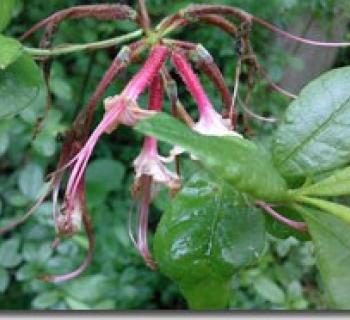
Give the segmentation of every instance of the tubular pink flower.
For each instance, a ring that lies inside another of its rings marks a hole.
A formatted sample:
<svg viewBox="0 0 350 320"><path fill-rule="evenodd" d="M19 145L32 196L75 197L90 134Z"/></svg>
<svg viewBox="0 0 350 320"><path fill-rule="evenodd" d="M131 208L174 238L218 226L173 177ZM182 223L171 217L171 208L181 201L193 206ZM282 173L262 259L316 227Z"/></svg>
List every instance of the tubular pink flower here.
<svg viewBox="0 0 350 320"><path fill-rule="evenodd" d="M216 112L205 92L197 76L188 62L184 55L178 52L174 52L172 55L172 62L180 75L188 90L193 97L197 104L199 112L199 120L193 127L193 129L205 135L216 135L220 136L225 135L230 135L240 137L242 136L233 130L230 122L223 119L220 114Z"/></svg>
<svg viewBox="0 0 350 320"><path fill-rule="evenodd" d="M168 50L165 46L157 45L152 50L147 60L139 72L133 77L120 95L105 99L105 106L106 112L103 118L86 143L79 153L71 161L74 165L66 189L66 202L67 210L74 210L74 200L76 196L77 188L82 178L89 159L98 140L103 133L109 133L115 129L120 123L128 125L134 125L136 121L142 119L148 115L153 114L152 111L141 110L137 105L137 99L157 74L168 56Z"/></svg>
<svg viewBox="0 0 350 320"><path fill-rule="evenodd" d="M171 190L177 190L180 186L180 179L176 174L168 170L163 163L163 158L158 154L157 141L154 137L145 137L143 147L139 156L135 159L133 164L135 169L136 183L144 175L151 176L154 182L165 185ZM163 98L164 88L160 77L158 74L154 79L151 85L149 103L149 110L154 111L161 111L163 103Z"/></svg>
<svg viewBox="0 0 350 320"><path fill-rule="evenodd" d="M149 251L147 238L148 228L148 220L149 208L152 198L152 184L156 183L165 185L173 191L178 190L180 186L180 180L178 176L167 169L162 162L162 157L158 154L157 145L157 140L152 137L145 137L143 147L141 153L134 161L135 175L136 180L134 186L134 196L140 198L138 229L136 242L132 236L134 244L146 263L150 268L155 269L156 266ZM163 104L163 98L164 90L162 81L159 73L153 80L150 87L149 106L149 110L154 111L161 111ZM140 192L142 196L138 196Z"/></svg>

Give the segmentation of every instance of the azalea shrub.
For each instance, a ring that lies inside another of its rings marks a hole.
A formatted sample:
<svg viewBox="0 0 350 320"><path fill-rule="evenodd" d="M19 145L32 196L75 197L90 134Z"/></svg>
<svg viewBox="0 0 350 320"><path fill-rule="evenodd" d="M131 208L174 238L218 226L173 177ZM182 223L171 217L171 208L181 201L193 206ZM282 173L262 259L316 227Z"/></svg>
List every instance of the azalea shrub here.
<svg viewBox="0 0 350 320"><path fill-rule="evenodd" d="M350 47L347 41L331 42L308 39L295 35L237 6L215 3L208 4L184 3L155 24L144 1L140 0L134 7L119 3L72 6L55 12L21 31L21 36L11 38L11 19L17 3L12 0L3 0L0 6L0 115L1 151L6 157L4 168L21 166L21 171L2 176L4 209L0 232L3 236L0 248L0 289L10 297L16 297L18 283L23 282L23 294L36 294L31 307L43 309L187 308L201 310L236 308L281 308L290 309L323 308L346 309L350 307L349 289L350 283L350 210L346 204L350 189L350 148L347 134L350 105L350 68L345 66L328 71L305 86L300 93L292 93L281 87L265 69L252 40L257 30L307 46L315 46L322 50ZM57 44L66 22L77 23L85 19L109 30L120 23L124 27L120 35L103 40L86 38L82 43ZM218 66L216 55L192 37L183 37L181 32L195 26L213 28L224 35L228 55L219 59L226 67ZM82 95L76 109L71 110L73 92L61 78L70 69L86 67L86 54L94 52L80 90L90 89L86 104ZM266 88L272 92L268 99L264 99L264 115L250 108L251 101L259 102L259 97ZM94 65L102 61L103 67L97 85L88 84ZM114 49L111 61L95 52ZM75 68L67 56L79 54ZM66 64L55 65L55 59L66 58ZM283 109L283 113L276 114L269 105ZM26 304L17 303L10 308L28 308ZM29 45L30 38L39 33L40 37ZM63 113L71 118L62 124ZM0 304L6 309L6 295ZM320 286L322 293L309 287ZM289 261L281 263L290 252Z"/></svg>

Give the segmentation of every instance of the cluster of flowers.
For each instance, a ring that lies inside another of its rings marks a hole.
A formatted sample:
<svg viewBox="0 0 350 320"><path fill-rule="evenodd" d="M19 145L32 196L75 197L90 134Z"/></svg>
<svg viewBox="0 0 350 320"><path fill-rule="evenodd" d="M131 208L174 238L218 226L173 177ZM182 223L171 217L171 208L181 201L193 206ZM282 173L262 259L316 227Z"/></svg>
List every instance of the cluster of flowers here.
<svg viewBox="0 0 350 320"><path fill-rule="evenodd" d="M133 126L139 121L153 115L162 110L163 103L164 89L161 72L166 60L170 57L173 64L197 104L199 112L199 121L193 124L193 129L205 135L227 135L240 136L232 128L230 121L224 119L214 108L207 96L199 80L185 54L180 50L172 50L161 44L157 44L152 49L144 65L133 77L120 94L104 99L105 115L101 121L87 140L85 144L69 163L72 168L65 192L64 203L56 220L57 229L59 233L70 234L80 230L84 197L83 180L88 161L99 138L105 133L110 133L116 130L119 125ZM175 146L168 157L162 157L158 152L157 140L152 137L145 137L141 152L133 163L135 171L134 196L141 201L139 212L139 226L135 245L147 264L154 269L155 264L151 257L147 243L147 230L149 206L152 199L152 185L157 184L164 185L172 191L180 189L181 180L177 173L170 171L165 165L177 156L184 151ZM148 86L149 88L149 98L148 109L142 109L138 104L138 99Z"/></svg>

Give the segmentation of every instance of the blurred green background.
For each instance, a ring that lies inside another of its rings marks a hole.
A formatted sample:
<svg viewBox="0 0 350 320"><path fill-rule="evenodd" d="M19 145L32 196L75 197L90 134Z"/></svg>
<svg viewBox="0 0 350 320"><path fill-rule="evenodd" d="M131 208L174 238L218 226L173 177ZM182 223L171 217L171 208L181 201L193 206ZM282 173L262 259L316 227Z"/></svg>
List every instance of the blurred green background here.
<svg viewBox="0 0 350 320"><path fill-rule="evenodd" d="M67 272L78 266L86 253L87 241L83 233L66 240L54 251L50 247L54 234L50 198L45 202L28 222L2 237L0 244L0 309L103 309L187 309L186 303L175 284L157 272L153 272L146 267L128 237L127 218L132 205L129 189L133 179L132 161L139 153L142 137L126 127L111 135L102 137L90 162L87 175L88 204L92 217L97 243L93 261L87 272L78 278L59 285L43 283L35 278L38 274ZM111 48L87 53L76 53L55 58L52 68L51 88L54 99L52 108L39 135L33 141L32 132L37 118L43 115L44 93L39 97L33 107L23 110L20 114L0 121L0 224L4 225L14 217L22 215L35 199L40 189L44 186L46 174L55 167L61 146L58 136L68 128L80 108L84 105L119 48ZM321 279L316 268L312 243L281 235L281 240L270 236L265 254L259 264L233 277L230 309L326 309ZM313 37L333 40L350 39L348 23L350 15L346 14L347 1L309 0L222 0L214 2L240 7L277 25ZM323 58L328 49L320 49L312 54L313 64L319 68L313 72L303 58L308 59L307 52L302 51L304 46L290 47L267 31L258 27L253 27L252 42L256 53L272 79L296 91L316 74L332 67L346 65L350 63L350 51L346 49L333 51L326 63ZM179 31L176 37L202 43L211 52L232 88L236 60L234 40L207 25L198 25ZM134 30L135 26L129 22L97 22L91 19L63 22L53 44L80 43L100 40ZM16 37L36 22L56 11L73 5L98 3L115 1L51 0L18 0L12 24L5 33ZM250 107L257 113L280 118L289 101L268 88L261 78L255 88ZM204 1L147 0L148 7L154 22L191 3ZM162 191L152 208L149 230L154 231L164 208L168 203L168 194ZM133 65L111 85L106 95L113 95L120 91L138 67ZM266 142L275 125L252 121L249 122L258 138ZM221 101L212 85L203 77L203 82L214 104L220 109ZM37 48L42 32L38 32L26 44ZM182 87L180 92L187 107L193 109L193 104ZM286 73L299 76L291 83L286 80ZM95 118L95 125L101 117L103 111L101 106ZM316 33L309 28L312 23L322 26L322 30L316 27ZM136 1L118 1L134 6ZM241 91L245 92L244 79ZM146 101L146 96L141 99L141 104ZM307 20L304 16L305 12L309 15ZM192 165L186 171L194 170Z"/></svg>

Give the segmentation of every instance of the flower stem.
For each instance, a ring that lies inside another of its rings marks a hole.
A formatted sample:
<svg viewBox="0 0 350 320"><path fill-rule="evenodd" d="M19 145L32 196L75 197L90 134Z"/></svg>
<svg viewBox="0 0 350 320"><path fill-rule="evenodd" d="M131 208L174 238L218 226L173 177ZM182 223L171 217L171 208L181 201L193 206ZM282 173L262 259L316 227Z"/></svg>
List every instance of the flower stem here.
<svg viewBox="0 0 350 320"><path fill-rule="evenodd" d="M36 57L43 56L56 56L76 52L87 50L94 50L99 49L106 48L119 45L138 38L142 36L143 30L140 29L133 32L120 36L112 38L105 40L83 44L75 44L58 47L50 49L40 49L36 48L24 47L24 52Z"/></svg>

